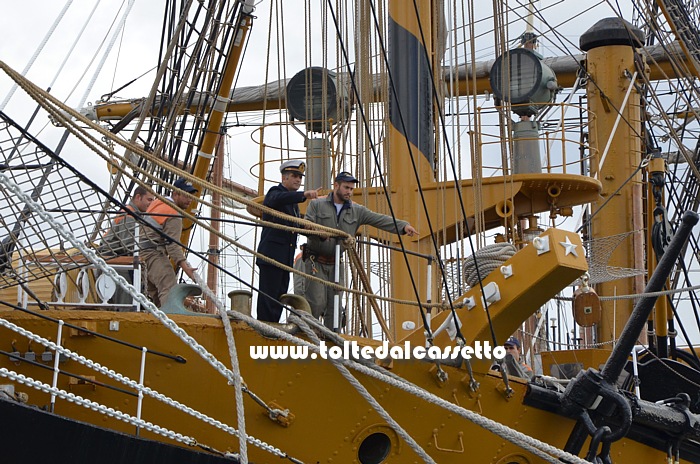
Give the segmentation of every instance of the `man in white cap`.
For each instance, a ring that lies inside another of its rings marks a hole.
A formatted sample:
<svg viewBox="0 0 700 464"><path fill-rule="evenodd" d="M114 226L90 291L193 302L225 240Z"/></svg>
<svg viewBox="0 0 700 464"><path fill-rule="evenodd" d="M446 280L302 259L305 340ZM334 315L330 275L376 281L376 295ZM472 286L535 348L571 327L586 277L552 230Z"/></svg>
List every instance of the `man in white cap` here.
<svg viewBox="0 0 700 464"><path fill-rule="evenodd" d="M407 222L374 212L363 206L352 202L351 198L355 187L359 181L349 172L345 171L339 173L335 178L333 192L327 197L310 202L306 212L305 219L327 227L335 228L354 236L361 225L370 225L385 231L412 236L418 236L416 229ZM323 239L317 235L310 235L306 246L304 263L306 273L330 282L334 282L336 239ZM318 318L322 317L325 327L334 328L334 297L336 293L334 289L322 283L306 279L305 296L311 307L313 315ZM338 319L342 321L341 314Z"/></svg>
<svg viewBox="0 0 700 464"><path fill-rule="evenodd" d="M305 163L300 160L290 160L283 163L280 168L281 176L281 184L271 187L265 196L263 204L280 212L295 217L300 217L298 203L317 198L319 189L298 192L305 170ZM263 259L256 259L256 263L259 268L259 292L257 304L257 316L258 320L270 322L279 322L283 307L279 301L282 294L287 293L289 284L289 272ZM263 227L257 252L287 266L292 266L297 239L297 234L286 230L270 227ZM298 224L286 220L263 212L262 220L287 226L298 227Z"/></svg>

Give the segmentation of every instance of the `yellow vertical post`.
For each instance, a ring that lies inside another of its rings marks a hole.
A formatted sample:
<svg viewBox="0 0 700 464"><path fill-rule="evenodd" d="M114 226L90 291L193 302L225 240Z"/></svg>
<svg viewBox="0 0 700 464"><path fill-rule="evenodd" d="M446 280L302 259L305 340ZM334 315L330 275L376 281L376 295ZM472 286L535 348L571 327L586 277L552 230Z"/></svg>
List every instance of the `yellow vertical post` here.
<svg viewBox="0 0 700 464"><path fill-rule="evenodd" d="M433 24L431 2L424 0L413 4L409 7L402 1L389 1L389 26L390 68L392 80L389 91L389 118L388 151L390 155L390 168L389 175L392 192L392 204L399 207L394 211L398 218L409 221L422 234L419 240L405 238L403 242L407 250L428 254L434 254L418 191L418 180L423 183L433 181L434 148L433 97L431 80L433 52L431 25ZM391 251L392 270L391 281L392 297L400 299L415 301L416 295L411 282L411 274L419 291L420 299L425 302L428 280L427 276L428 268L426 259L408 255L408 263L401 252ZM411 332L411 322L416 328L422 325L419 309L411 305L395 305L393 323L395 339L399 340ZM418 171L418 179L413 168L414 162ZM433 301L437 297L433 291Z"/></svg>
<svg viewBox="0 0 700 464"><path fill-rule="evenodd" d="M210 231L208 255L209 263L207 273L207 285L216 295L218 272L220 239L217 234ZM216 156L212 176L212 183L221 189L223 182L223 171L224 165L223 161L224 149L224 135L222 134L219 138L216 151ZM212 192L211 227L216 232L220 232L221 228L221 224L220 220L221 214L220 208L222 203L220 192ZM206 309L208 313L216 313L216 303L207 297L206 304Z"/></svg>
<svg viewBox="0 0 700 464"><path fill-rule="evenodd" d="M641 172L636 171L642 157L641 146L640 97L630 77L635 75L635 49L643 38L642 32L617 17L600 21L581 36L581 48L587 52L587 70L590 75L587 91L591 116L590 125L590 145L598 151L591 164L592 173L602 184L602 200L591 205L594 215L591 222L592 236L599 237L630 233L641 228ZM602 302L602 320L598 328L598 340L603 342L617 339L630 315L633 308L633 299L620 299ZM638 234L631 234L612 252L607 265L625 268L639 268L636 256L643 255ZM597 291L600 296L628 295L637 292L634 278L628 277L598 284ZM627 28L632 28L631 34Z"/></svg>

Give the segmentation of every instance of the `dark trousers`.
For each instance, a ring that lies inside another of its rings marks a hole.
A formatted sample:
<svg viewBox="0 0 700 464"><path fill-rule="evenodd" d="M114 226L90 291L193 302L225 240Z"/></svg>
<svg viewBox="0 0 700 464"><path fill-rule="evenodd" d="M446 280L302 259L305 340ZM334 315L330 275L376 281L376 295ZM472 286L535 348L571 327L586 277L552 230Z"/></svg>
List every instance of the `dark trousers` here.
<svg viewBox="0 0 700 464"><path fill-rule="evenodd" d="M264 264L259 264L259 293L257 305L257 319L261 321L274 322L279 322L280 317L283 309L282 305L276 301L284 294L288 292L289 282L289 272L275 266L271 266ZM268 294L271 298L264 296Z"/></svg>

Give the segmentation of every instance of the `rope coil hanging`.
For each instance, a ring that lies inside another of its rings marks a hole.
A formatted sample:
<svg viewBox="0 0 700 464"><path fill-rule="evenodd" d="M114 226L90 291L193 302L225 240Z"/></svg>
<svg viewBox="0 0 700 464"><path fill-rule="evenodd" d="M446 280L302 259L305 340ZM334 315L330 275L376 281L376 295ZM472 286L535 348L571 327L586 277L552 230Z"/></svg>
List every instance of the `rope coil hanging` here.
<svg viewBox="0 0 700 464"><path fill-rule="evenodd" d="M478 250L471 256L465 259L464 266L464 276L469 286L474 287L479 284L479 277L484 278L494 270L500 266L514 255L517 250L511 243L497 243L485 246Z"/></svg>

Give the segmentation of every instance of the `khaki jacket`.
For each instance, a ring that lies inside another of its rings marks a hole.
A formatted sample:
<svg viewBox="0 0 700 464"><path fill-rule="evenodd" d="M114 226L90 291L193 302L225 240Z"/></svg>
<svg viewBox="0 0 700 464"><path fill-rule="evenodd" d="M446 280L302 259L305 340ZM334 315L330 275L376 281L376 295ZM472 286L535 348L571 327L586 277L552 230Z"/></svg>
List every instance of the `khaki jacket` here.
<svg viewBox="0 0 700 464"><path fill-rule="evenodd" d="M405 228L409 223L398 219L394 220L391 216L376 213L363 206L351 201L346 202L341 209L340 214L336 214L336 208L333 201L333 192L326 197L312 200L309 204L305 215L305 219L327 227L335 228L354 236L361 225L369 225L388 232L394 233L405 234ZM321 240L318 236L310 235L307 242L308 250L313 254L335 256L336 239Z"/></svg>
<svg viewBox="0 0 700 464"><path fill-rule="evenodd" d="M104 236L101 244L96 251L102 255L108 257L133 255L136 242L135 231L136 219L123 210L120 214L115 217L110 228ZM135 206L133 202L130 202L127 208L136 215L141 215L141 211Z"/></svg>
<svg viewBox="0 0 700 464"><path fill-rule="evenodd" d="M186 259L183 248L179 243L182 231L182 218L178 212L167 202L156 199L152 203L144 215L146 221L153 227L144 227L141 237L141 248L146 254L155 251L162 253L167 256L177 265ZM156 231L159 229L169 238L164 238L161 234Z"/></svg>

